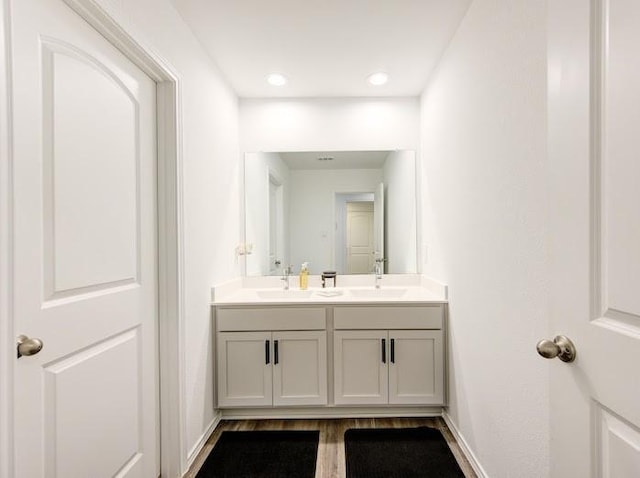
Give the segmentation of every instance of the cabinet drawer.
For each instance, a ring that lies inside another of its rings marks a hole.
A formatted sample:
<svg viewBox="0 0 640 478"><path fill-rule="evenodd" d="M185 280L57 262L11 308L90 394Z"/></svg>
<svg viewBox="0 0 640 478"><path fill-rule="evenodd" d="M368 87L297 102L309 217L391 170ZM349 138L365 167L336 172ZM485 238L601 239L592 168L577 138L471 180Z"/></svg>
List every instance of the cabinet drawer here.
<svg viewBox="0 0 640 478"><path fill-rule="evenodd" d="M326 326L326 314L324 308L284 308L242 308L234 309L218 308L216 312L217 331L250 331L273 330L324 330Z"/></svg>
<svg viewBox="0 0 640 478"><path fill-rule="evenodd" d="M390 306L334 307L334 329L441 329L443 321L443 309L441 305L433 306L416 306L404 307Z"/></svg>

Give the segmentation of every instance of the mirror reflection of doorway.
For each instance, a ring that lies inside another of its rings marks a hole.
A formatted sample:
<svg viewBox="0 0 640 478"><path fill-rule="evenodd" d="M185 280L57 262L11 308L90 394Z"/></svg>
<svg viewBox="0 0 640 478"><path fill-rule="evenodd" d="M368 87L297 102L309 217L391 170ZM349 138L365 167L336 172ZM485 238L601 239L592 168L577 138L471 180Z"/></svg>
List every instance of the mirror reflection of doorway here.
<svg viewBox="0 0 640 478"><path fill-rule="evenodd" d="M339 274L369 274L373 271L375 259L383 257L384 220L384 185L380 184L375 192L357 193L336 193L335 207L335 267Z"/></svg>
<svg viewBox="0 0 640 478"><path fill-rule="evenodd" d="M363 274L370 273L373 268L374 260L374 204L371 200L366 202L347 202L346 227L346 251L347 255L346 259L347 273L352 274Z"/></svg>

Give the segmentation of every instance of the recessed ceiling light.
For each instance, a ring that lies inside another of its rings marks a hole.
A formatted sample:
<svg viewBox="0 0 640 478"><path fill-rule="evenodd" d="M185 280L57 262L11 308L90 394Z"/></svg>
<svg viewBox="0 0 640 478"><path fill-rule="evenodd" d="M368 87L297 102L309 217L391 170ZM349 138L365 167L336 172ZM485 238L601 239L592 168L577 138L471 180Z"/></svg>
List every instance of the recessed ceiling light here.
<svg viewBox="0 0 640 478"><path fill-rule="evenodd" d="M367 79L368 79L369 83L375 86L380 86L386 84L388 80L388 76L386 73L382 72L379 72L369 75Z"/></svg>
<svg viewBox="0 0 640 478"><path fill-rule="evenodd" d="M272 85L275 86L282 86L286 84L287 83L287 79L284 75L276 73L272 73L267 76L267 82Z"/></svg>

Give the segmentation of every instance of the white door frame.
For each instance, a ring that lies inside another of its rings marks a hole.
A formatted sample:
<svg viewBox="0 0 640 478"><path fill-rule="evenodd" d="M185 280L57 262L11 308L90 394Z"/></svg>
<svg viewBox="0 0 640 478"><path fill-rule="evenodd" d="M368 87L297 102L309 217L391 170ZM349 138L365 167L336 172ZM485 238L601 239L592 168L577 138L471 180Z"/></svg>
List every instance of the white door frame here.
<svg viewBox="0 0 640 478"><path fill-rule="evenodd" d="M99 5L99 0L62 0L157 83L157 143L158 285L158 336L160 393L160 428L161 476L167 478L180 477L186 465L184 400L183 295L183 269L182 152L182 126L181 79L176 70L142 41L142 37L131 25L114 17ZM0 471L0 478L14 477L13 448L13 374L16 332L13 328L12 285L13 190L12 179L13 150L12 145L11 64L11 31L10 0L0 0L0 111L6 113L0 115L0 352Z"/></svg>

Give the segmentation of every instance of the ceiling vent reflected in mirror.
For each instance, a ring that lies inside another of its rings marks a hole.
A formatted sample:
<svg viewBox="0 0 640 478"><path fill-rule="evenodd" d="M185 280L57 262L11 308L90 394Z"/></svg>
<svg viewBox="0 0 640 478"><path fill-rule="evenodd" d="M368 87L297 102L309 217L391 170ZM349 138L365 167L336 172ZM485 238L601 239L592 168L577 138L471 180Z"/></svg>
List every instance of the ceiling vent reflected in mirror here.
<svg viewBox="0 0 640 478"><path fill-rule="evenodd" d="M283 152L277 153L279 157L285 164L289 170L330 170L341 169L362 170L379 169L383 167L390 151L310 151L306 152Z"/></svg>

